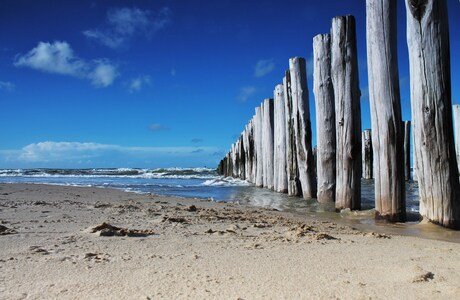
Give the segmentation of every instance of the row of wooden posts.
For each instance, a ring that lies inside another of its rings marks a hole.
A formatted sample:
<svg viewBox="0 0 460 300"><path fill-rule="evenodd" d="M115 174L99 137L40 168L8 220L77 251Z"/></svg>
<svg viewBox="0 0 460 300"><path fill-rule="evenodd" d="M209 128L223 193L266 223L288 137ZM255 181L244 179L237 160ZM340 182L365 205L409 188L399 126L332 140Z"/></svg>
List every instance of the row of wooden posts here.
<svg viewBox="0 0 460 300"><path fill-rule="evenodd" d="M293 196L302 196L306 199L315 198L320 202L334 202L337 210L346 209L359 210L361 205L361 178L375 177L375 209L379 218L402 222L406 221L405 182L410 176L410 122L402 123L397 53L396 0L366 0L367 61L372 130L361 131L360 93L358 75L355 20L353 16L333 17L330 34L321 34L313 37L314 81L317 139L316 158L312 146L311 127L305 59L296 57L289 60L289 68L280 84L275 87L273 99L267 99L255 110L255 114L218 167L219 173L247 180L259 187L264 187ZM419 184L420 214L435 223L452 228L460 228L460 188L453 132L451 95L449 33L446 0L430 0L420 1L406 0L407 26L407 41L409 52L414 160L414 168Z"/></svg>

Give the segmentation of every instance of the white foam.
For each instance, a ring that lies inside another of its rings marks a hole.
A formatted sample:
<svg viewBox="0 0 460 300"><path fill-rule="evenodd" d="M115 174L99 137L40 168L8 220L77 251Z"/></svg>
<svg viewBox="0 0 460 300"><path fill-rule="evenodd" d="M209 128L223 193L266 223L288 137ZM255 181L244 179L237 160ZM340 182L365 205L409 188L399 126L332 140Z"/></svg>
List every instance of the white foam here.
<svg viewBox="0 0 460 300"><path fill-rule="evenodd" d="M229 177L224 178L222 177L218 177L220 178L215 178L207 180L200 185L205 186L247 186L251 185L247 181L235 178Z"/></svg>

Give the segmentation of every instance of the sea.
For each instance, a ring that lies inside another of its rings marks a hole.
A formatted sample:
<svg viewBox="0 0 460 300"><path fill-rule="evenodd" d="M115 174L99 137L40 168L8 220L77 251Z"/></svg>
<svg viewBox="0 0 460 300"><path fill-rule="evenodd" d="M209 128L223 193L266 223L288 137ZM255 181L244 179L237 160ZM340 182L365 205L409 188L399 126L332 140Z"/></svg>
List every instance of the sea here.
<svg viewBox="0 0 460 300"><path fill-rule="evenodd" d="M132 168L106 168L84 169L43 169L6 169L0 170L0 183L23 183L106 188L113 188L135 193L145 193L157 195L199 199L216 201L235 202L244 205L268 208L296 213L310 213L335 212L334 204L318 204L316 199L306 200L296 197L289 197L285 194L278 193L265 189L255 187L246 181L229 177L225 177L218 175L215 169L205 168L160 168L154 169ZM367 211L371 214L374 207L374 180L362 180L362 210ZM418 190L417 182L411 181L406 184L406 204L408 213L417 213L419 209Z"/></svg>

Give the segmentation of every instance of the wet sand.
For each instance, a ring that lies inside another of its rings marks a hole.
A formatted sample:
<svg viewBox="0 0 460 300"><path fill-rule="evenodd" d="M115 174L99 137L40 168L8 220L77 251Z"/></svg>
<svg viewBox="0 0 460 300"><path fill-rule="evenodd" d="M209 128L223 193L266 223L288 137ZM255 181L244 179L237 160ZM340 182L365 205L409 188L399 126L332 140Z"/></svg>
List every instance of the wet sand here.
<svg viewBox="0 0 460 300"><path fill-rule="evenodd" d="M109 189L18 184L1 184L0 189L0 299L247 299L327 299L331 298L352 299L460 299L460 243L394 234L400 232L425 236L419 232L446 232L445 240L452 234L452 241L456 241L457 232L443 231L431 224L395 226L379 226L354 222L308 217L275 211L214 202L136 194Z"/></svg>

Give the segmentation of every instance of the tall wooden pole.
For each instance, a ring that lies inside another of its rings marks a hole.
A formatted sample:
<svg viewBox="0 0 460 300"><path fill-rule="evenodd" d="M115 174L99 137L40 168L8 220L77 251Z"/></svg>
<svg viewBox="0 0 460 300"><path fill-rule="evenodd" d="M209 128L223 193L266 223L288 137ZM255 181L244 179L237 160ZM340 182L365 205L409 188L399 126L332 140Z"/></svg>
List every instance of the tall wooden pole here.
<svg viewBox="0 0 460 300"><path fill-rule="evenodd" d="M337 135L336 136L336 162L337 166L336 171L336 209L339 210L347 208L357 210L361 208L361 132L360 97L357 56L355 20L353 16L333 17L331 32L331 71L335 98L336 120Z"/></svg>
<svg viewBox="0 0 460 300"><path fill-rule="evenodd" d="M375 199L377 216L392 221L406 221L405 190L404 155L404 130L402 126L397 51L397 0L366 0L367 26L367 49L370 105L371 109L372 133L372 143L374 160L375 188Z"/></svg>
<svg viewBox="0 0 460 300"><path fill-rule="evenodd" d="M263 186L263 170L262 137L262 107L260 106L255 108L254 129L255 129L254 134L256 164L255 179L255 184L258 188Z"/></svg>
<svg viewBox="0 0 460 300"><path fill-rule="evenodd" d="M289 70L287 70L283 79L285 102L286 132L286 141L287 163L288 196L296 196L301 195L300 182L298 176L298 172L296 144L294 125L294 112L291 88L291 78Z"/></svg>
<svg viewBox="0 0 460 300"><path fill-rule="evenodd" d="M244 132L243 132L238 141L238 178L243 179L241 180L246 180L246 157L244 149Z"/></svg>
<svg viewBox="0 0 460 300"><path fill-rule="evenodd" d="M317 156L317 182L318 187L317 196L317 200L322 203L335 201L336 185L336 133L335 114L334 91L331 76L331 38L330 34L320 34L313 38L314 82L314 92L316 104Z"/></svg>
<svg viewBox="0 0 460 300"><path fill-rule="evenodd" d="M404 152L405 172L405 180L410 182L411 178L411 170L410 165L411 167L410 161L411 163L410 156L410 139L411 125L411 121L404 121Z"/></svg>
<svg viewBox="0 0 460 300"><path fill-rule="evenodd" d="M373 155L372 138L371 129L367 129L362 132L362 178L365 179L372 179L373 177Z"/></svg>
<svg viewBox="0 0 460 300"><path fill-rule="evenodd" d="M426 0L422 1L406 0L407 28L407 40L409 52L413 131L414 137L414 155L417 165L417 174L419 186L420 202L420 214L433 222L451 228L460 228L460 189L453 134L451 94L449 30L446 0Z"/></svg>
<svg viewBox="0 0 460 300"><path fill-rule="evenodd" d="M237 146L237 142L236 142L232 144L230 153L232 162L231 165L232 165L231 176L234 178L236 178L238 173L237 154L236 152Z"/></svg>
<svg viewBox="0 0 460 300"><path fill-rule="evenodd" d="M286 163L287 159L286 146L286 126L284 87L280 84L275 87L274 94L274 190L278 192L286 193L288 192L287 169Z"/></svg>
<svg viewBox="0 0 460 300"><path fill-rule="evenodd" d="M253 171L253 160L254 156L253 149L254 151L253 140L253 119L251 119L249 123L246 125L245 130L243 133L243 142L245 158L245 178L248 182L252 183L254 182Z"/></svg>
<svg viewBox="0 0 460 300"><path fill-rule="evenodd" d="M303 198L306 199L316 198L316 179L313 170L313 164L311 126L309 106L309 101L306 71L306 63L304 58L296 57L289 60L293 109L294 123L294 132L296 144L297 158L297 162L299 173L299 178L301 186Z"/></svg>
<svg viewBox="0 0 460 300"><path fill-rule="evenodd" d="M263 110L262 116L263 120L262 125L262 140L263 162L263 186L269 189L273 189L274 185L274 141L273 137L274 123L274 103L273 99L265 99L263 103Z"/></svg>

